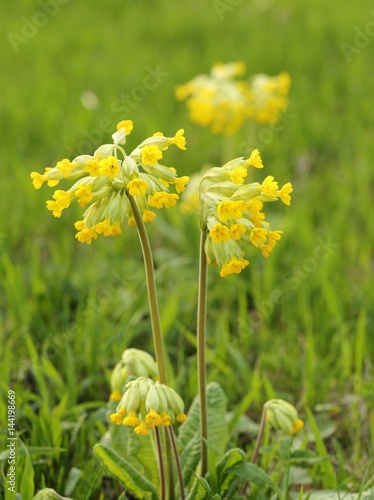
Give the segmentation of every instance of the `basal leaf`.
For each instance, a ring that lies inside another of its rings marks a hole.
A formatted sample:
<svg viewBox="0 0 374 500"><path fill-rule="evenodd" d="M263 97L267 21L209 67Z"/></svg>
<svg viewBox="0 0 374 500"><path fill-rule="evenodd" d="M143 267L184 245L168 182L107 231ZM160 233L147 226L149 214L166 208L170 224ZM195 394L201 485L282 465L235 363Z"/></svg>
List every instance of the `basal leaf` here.
<svg viewBox="0 0 374 500"><path fill-rule="evenodd" d="M134 468L130 463L108 447L100 444L94 445L94 452L102 462L109 472L123 484L127 491L141 499L158 499L156 488L148 479Z"/></svg>
<svg viewBox="0 0 374 500"><path fill-rule="evenodd" d="M208 442L209 448L214 451L215 455L219 457L223 455L227 443L228 435L228 430L225 417L226 413L226 407L227 399L221 387L216 382L208 384L207 389L208 428L209 429ZM200 433L200 404L198 396L194 400L189 410L187 419L180 428L178 438L178 446L181 451Z"/></svg>
<svg viewBox="0 0 374 500"><path fill-rule="evenodd" d="M189 493L186 500L206 500L211 499L211 491L209 485L206 480L200 477L198 477L195 481L192 488Z"/></svg>
<svg viewBox="0 0 374 500"><path fill-rule="evenodd" d="M133 428L126 426L117 426L113 425L109 433L106 434L100 444L105 445L112 449L120 456L126 459L135 469L148 478L151 483L158 487L159 483L159 476L157 456L155 450L153 435L151 433L146 436L140 436L134 433Z"/></svg>
<svg viewBox="0 0 374 500"><path fill-rule="evenodd" d="M270 488L277 493L280 499L284 499L282 492L278 486L266 472L255 464L247 462L242 462L244 463L237 464L230 468L225 472L229 473L234 474L255 484L260 487L265 488L269 487Z"/></svg>
<svg viewBox="0 0 374 500"><path fill-rule="evenodd" d="M180 454L180 459L182 466L182 471L184 483L188 485L197 468L200 459L201 449L200 437L197 433L194 438L184 447Z"/></svg>
<svg viewBox="0 0 374 500"><path fill-rule="evenodd" d="M246 462L246 457L244 452L238 448L228 450L225 455L217 465L217 474L220 488L220 492L222 493L228 490L235 479L237 475L230 473L228 470L238 464Z"/></svg>

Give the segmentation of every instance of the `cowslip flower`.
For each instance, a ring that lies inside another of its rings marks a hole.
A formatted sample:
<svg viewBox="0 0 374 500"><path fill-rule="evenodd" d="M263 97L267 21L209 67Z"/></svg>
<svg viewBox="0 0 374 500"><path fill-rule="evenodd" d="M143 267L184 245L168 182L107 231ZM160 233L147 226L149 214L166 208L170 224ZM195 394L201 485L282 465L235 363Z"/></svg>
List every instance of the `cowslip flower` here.
<svg viewBox="0 0 374 500"><path fill-rule="evenodd" d="M107 236L114 236L122 233L121 224L125 218L131 226L135 223L129 200L132 197L140 211L145 222L151 222L157 215L151 208L159 209L163 207L169 208L175 205L189 180L188 176L178 177L176 170L159 163L168 147L174 145L183 150L187 149L183 129L178 130L174 137L167 137L159 132L144 141L128 155L122 147L133 128L133 121L123 120L117 124L117 131L112 135L113 143L100 146L92 155L81 155L72 160L64 159L58 162L54 168L47 167L43 173L32 172L31 177L34 187L39 190L45 181L51 187L57 186L61 180L75 181L72 187L67 190L57 189L47 203L47 207L55 217L60 217L63 211L76 201L80 207L87 207L81 219L74 224L77 231L76 238L81 242L89 244L100 235ZM172 188L176 191L171 193Z"/></svg>
<svg viewBox="0 0 374 500"><path fill-rule="evenodd" d="M263 124L272 124L278 121L281 112L287 108L288 102L288 94L291 82L290 74L282 72L277 76L271 77L264 74L260 74L253 76L249 89L250 93L250 100L251 114L256 122Z"/></svg>
<svg viewBox="0 0 374 500"><path fill-rule="evenodd" d="M178 100L186 100L186 104L189 111L191 120L200 125L210 127L213 133L220 134L232 134L239 128L247 117L250 109L248 105L249 92L245 82L235 80L236 77L242 75L245 70L245 65L241 62L235 62L226 64L215 64L212 69L210 75L198 75L190 81L182 85L176 87L176 96Z"/></svg>
<svg viewBox="0 0 374 500"><path fill-rule="evenodd" d="M271 230L270 225L265 219L265 214L262 210L265 202L280 200L287 205L291 204L292 183L287 183L281 189L273 176L267 176L261 184L257 182L246 183L247 172L249 167L263 168L262 160L258 150L254 150L248 159L237 158L227 163L222 167L210 169L203 177L200 184L200 228L209 233L205 245L205 250L209 263L218 264L221 268L220 273L221 277L239 273L250 264L245 257L245 246L251 246L259 249L264 257L268 257L271 252L281 237L282 231L276 230Z"/></svg>
<svg viewBox="0 0 374 500"><path fill-rule="evenodd" d="M269 426L287 433L291 435L304 427L304 422L299 418L297 410L295 407L286 401L281 399L272 399L265 402L264 408L266 411L266 421Z"/></svg>
<svg viewBox="0 0 374 500"><path fill-rule="evenodd" d="M116 412L110 416L110 420L117 425L121 424L134 427L134 432L140 435L147 435L149 431L159 426L169 426L176 421L181 423L186 420L186 416L184 412L184 404L182 399L175 391L164 384L155 382L148 378L141 377L126 384L126 391L117 407Z"/></svg>
<svg viewBox="0 0 374 500"><path fill-rule="evenodd" d="M120 360L114 368L111 377L111 389L110 400L118 401L122 398L123 388L129 377L150 377L157 378L157 364L153 357L145 351L134 348L129 348L124 351Z"/></svg>

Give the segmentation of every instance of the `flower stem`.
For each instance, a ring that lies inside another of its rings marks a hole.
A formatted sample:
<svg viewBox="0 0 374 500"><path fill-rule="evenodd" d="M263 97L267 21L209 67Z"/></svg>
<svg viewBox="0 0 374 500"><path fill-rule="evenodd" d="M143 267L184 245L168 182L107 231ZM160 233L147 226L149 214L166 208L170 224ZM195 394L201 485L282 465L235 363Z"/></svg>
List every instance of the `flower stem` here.
<svg viewBox="0 0 374 500"><path fill-rule="evenodd" d="M153 261L152 252L144 222L134 199L131 195L128 198L137 227L139 237L141 244L145 267L148 296L151 320L155 353L158 370L159 380L160 383L166 384L166 368L164 348L158 304Z"/></svg>
<svg viewBox="0 0 374 500"><path fill-rule="evenodd" d="M208 453L207 442L208 436L207 413L206 388L206 371L205 348L206 316L207 288L207 259L204 248L207 236L207 231L201 230L200 248L199 281L198 304L197 329L197 346L198 368L198 379L200 403L200 422L201 444L201 474L204 478L208 468Z"/></svg>
<svg viewBox="0 0 374 500"><path fill-rule="evenodd" d="M261 419L260 421L259 432L257 438L256 444L252 457L251 461L254 465L256 463L258 456L262 440L265 428L266 420L266 409L264 406L262 413Z"/></svg>
<svg viewBox="0 0 374 500"><path fill-rule="evenodd" d="M155 354L158 370L159 382L163 384L167 384L165 354L158 303L155 277L152 252L148 236L143 219L134 198L130 195L128 198L136 224L142 249L145 267L148 296ZM178 452L169 433L169 440L165 431L165 438L166 456L168 468L169 488L170 499L174 498L174 484L171 449L170 442L173 447L177 469L180 469ZM180 482L182 499L184 494L183 487L183 482ZM160 464L160 474L161 472L161 462ZM157 430L156 437L159 435Z"/></svg>
<svg viewBox="0 0 374 500"><path fill-rule="evenodd" d="M266 409L264 406L262 413L258 434L254 451L251 459L251 463L255 464L257 460L265 428L266 420ZM241 494L244 495L249 484L249 483L248 479L244 484Z"/></svg>
<svg viewBox="0 0 374 500"><path fill-rule="evenodd" d="M155 432L157 448L159 465L160 480L161 494L161 500L165 500L166 498L166 494L165 475L163 459L162 448L159 430L156 426L155 428Z"/></svg>
<svg viewBox="0 0 374 500"><path fill-rule="evenodd" d="M183 477L181 467L181 465L178 452L176 445L175 437L174 432L172 427L167 427L171 444L173 449L175 459L178 478L180 486L181 498L181 500L185 500L184 485Z"/></svg>

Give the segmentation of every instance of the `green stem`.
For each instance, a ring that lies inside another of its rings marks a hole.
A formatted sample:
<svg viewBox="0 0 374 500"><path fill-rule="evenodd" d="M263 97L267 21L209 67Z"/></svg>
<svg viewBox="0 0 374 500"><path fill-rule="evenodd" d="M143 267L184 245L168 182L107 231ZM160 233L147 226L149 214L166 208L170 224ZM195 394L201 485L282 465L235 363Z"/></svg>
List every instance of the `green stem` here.
<svg viewBox="0 0 374 500"><path fill-rule="evenodd" d="M262 440L265 428L266 422L266 409L264 406L262 413L259 429L259 433L258 434L255 448L252 457L251 461L254 465L256 463L258 456Z"/></svg>
<svg viewBox="0 0 374 500"><path fill-rule="evenodd" d="M157 448L159 465L160 480L161 494L161 500L165 500L166 498L165 474L164 467L162 449L162 448L159 430L156 426L155 428L155 432Z"/></svg>
<svg viewBox="0 0 374 500"><path fill-rule="evenodd" d="M134 199L131 195L128 198L137 227L139 237L141 244L145 267L148 296L151 320L155 353L158 370L159 380L160 383L166 384L166 368L164 348L159 311L158 304L154 269L152 252L144 222Z"/></svg>
<svg viewBox="0 0 374 500"><path fill-rule="evenodd" d="M262 413L258 434L254 451L252 456L251 463L255 464L257 460L265 428L266 422L266 409L264 406ZM241 494L244 495L249 484L249 481L247 480L244 485Z"/></svg>
<svg viewBox="0 0 374 500"><path fill-rule="evenodd" d="M173 450L175 459L178 478L180 486L181 498L181 500L185 500L184 485L183 477L182 472L181 465L177 448L176 443L174 432L172 427L167 427L168 432L170 440Z"/></svg>
<svg viewBox="0 0 374 500"><path fill-rule="evenodd" d="M206 320L207 285L207 259L204 248L207 236L207 231L201 231L200 248L199 286L198 299L197 334L198 379L200 402L200 422L201 444L201 474L204 478L208 468L208 453L207 442L208 436L207 413L206 388L206 367L205 352Z"/></svg>
<svg viewBox="0 0 374 500"><path fill-rule="evenodd" d="M143 219L134 198L130 195L128 198L136 224L142 249L145 267L147 287L152 329L155 354L158 370L159 382L166 385L166 367L165 356L158 303L155 276L152 252L148 236ZM168 439L166 435L165 441L169 489L170 500L174 499L174 484L172 462L171 446L174 443ZM176 462L178 468L179 458L175 447ZM183 485L181 482L181 494L183 498Z"/></svg>

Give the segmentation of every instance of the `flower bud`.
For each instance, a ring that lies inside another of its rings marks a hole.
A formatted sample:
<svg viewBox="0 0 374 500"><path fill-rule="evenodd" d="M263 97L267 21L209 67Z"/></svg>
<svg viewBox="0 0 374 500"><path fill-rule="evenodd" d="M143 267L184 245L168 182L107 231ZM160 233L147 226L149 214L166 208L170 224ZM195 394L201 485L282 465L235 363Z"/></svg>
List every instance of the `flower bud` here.
<svg viewBox="0 0 374 500"><path fill-rule="evenodd" d="M104 158L108 158L109 156L113 155L114 147L112 144L106 144L101 146L95 151L94 156L94 157L100 159Z"/></svg>
<svg viewBox="0 0 374 500"><path fill-rule="evenodd" d="M271 399L265 403L264 407L266 410L266 422L273 428L292 434L296 432L304 426L303 421L299 419L297 410L293 405L281 399Z"/></svg>
<svg viewBox="0 0 374 500"><path fill-rule="evenodd" d="M124 351L122 355L122 360L125 364L128 370L129 375L137 377L157 377L157 366L156 362L152 356L146 352L138 349L133 348L129 348Z"/></svg>
<svg viewBox="0 0 374 500"><path fill-rule="evenodd" d="M115 367L112 373L111 378L111 392L110 399L118 402L121 398L123 393L123 387L126 382L129 375L128 370L124 362L120 361Z"/></svg>

